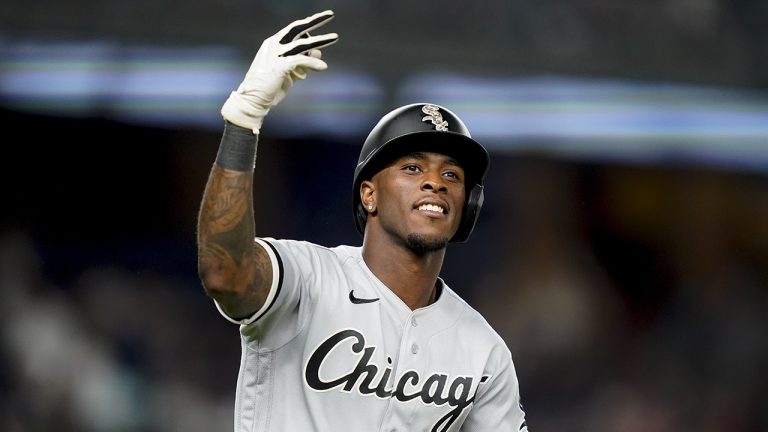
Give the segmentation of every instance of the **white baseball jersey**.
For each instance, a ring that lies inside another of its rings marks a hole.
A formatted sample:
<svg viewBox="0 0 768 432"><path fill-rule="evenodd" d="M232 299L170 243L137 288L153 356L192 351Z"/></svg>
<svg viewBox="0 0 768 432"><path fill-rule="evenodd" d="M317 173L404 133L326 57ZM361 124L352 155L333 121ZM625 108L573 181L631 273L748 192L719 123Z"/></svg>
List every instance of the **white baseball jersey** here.
<svg viewBox="0 0 768 432"><path fill-rule="evenodd" d="M228 319L241 325L242 355L236 395L235 432L274 431L410 431L527 431L515 370L508 348L482 317L440 280L441 291L435 303L413 311L376 277L365 264L360 247L343 246L327 248L306 242L288 240L256 239L269 253L274 271L272 286L266 304L250 318L240 321Z"/></svg>

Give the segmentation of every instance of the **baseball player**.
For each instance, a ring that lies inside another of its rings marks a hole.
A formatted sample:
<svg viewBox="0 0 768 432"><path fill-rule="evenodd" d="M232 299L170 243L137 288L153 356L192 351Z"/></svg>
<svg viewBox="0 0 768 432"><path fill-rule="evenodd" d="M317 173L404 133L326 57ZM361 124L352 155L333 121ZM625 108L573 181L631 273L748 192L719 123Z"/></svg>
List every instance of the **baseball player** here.
<svg viewBox="0 0 768 432"><path fill-rule="evenodd" d="M253 204L252 186L258 133L267 112L283 98L295 79L304 79L308 72L327 69L319 50L338 41L335 33L308 35L333 18L333 12L325 11L294 22L263 42L241 85L229 96L221 111L226 121L220 147L204 193L199 218L199 273L206 291L224 317L239 326L243 346L235 405L235 431L527 431L516 375L509 349L481 316L462 300L439 276L448 243L468 240L483 202L483 180L489 165L489 155L455 114L439 105L420 103L398 108L381 118L363 145L353 179L352 207L356 227L364 237L362 247L340 246L329 248L303 241L255 238L254 209L268 208L268 203Z"/></svg>

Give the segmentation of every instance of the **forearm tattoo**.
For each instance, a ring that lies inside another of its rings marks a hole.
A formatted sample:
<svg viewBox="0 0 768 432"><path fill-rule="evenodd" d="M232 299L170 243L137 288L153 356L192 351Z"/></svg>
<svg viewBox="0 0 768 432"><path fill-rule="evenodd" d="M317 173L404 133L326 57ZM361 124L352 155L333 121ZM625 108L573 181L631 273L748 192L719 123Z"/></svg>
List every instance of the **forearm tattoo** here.
<svg viewBox="0 0 768 432"><path fill-rule="evenodd" d="M252 181L252 173L227 170L214 165L204 196L199 219L199 252L201 261L219 268L233 271L251 256L253 250L254 228Z"/></svg>

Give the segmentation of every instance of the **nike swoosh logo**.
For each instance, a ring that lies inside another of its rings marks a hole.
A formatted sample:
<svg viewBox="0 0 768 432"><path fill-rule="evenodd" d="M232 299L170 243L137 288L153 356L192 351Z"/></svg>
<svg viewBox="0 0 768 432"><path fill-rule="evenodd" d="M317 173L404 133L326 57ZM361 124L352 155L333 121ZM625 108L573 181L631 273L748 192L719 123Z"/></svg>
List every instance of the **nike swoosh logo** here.
<svg viewBox="0 0 768 432"><path fill-rule="evenodd" d="M354 290L353 290L349 292L349 300L354 304L360 304L371 303L375 302L379 300L379 298L365 299L354 296Z"/></svg>

